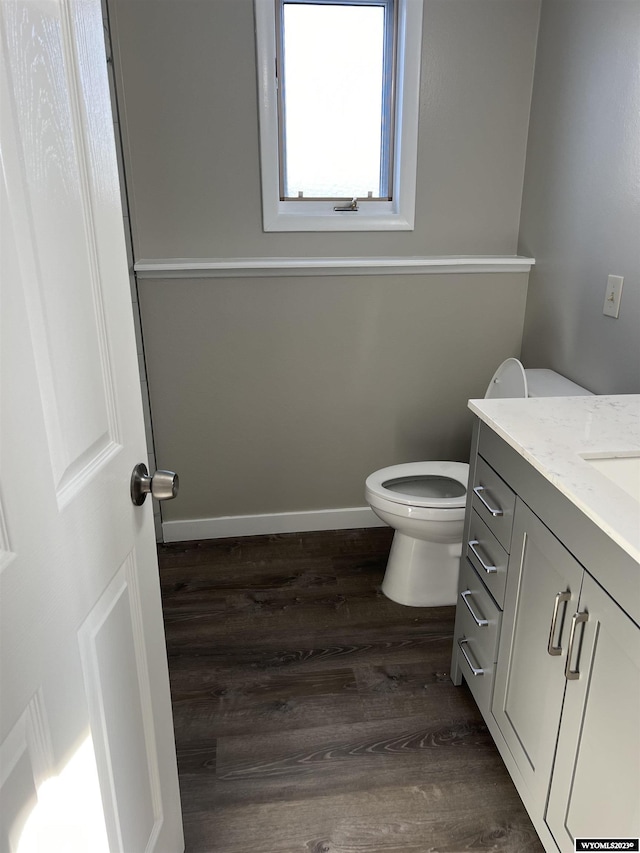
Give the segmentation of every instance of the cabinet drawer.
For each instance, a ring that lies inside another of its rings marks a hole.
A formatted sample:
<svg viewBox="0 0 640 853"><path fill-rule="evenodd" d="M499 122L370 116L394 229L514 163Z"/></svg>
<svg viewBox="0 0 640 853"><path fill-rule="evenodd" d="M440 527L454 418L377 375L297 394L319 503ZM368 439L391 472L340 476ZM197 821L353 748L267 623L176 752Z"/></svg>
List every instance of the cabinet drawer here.
<svg viewBox="0 0 640 853"><path fill-rule="evenodd" d="M503 608L507 574L508 554L475 511L471 511L468 536L467 540L464 544L465 555L471 563L500 608Z"/></svg>
<svg viewBox="0 0 640 853"><path fill-rule="evenodd" d="M463 559L461 567L459 599L457 603L455 633L459 664L469 687L482 713L489 713L502 614L480 580L469 562Z"/></svg>
<svg viewBox="0 0 640 853"><path fill-rule="evenodd" d="M475 479L473 486L473 508L506 550L510 551L510 542L515 504L515 494L510 488L482 458L478 456Z"/></svg>

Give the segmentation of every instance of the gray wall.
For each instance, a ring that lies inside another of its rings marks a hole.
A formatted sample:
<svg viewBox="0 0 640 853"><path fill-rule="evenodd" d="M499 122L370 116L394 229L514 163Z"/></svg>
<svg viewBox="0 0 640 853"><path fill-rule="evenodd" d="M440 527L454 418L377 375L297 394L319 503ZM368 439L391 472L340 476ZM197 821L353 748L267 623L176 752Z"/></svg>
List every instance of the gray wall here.
<svg viewBox="0 0 640 853"><path fill-rule="evenodd" d="M468 460L471 416L465 405L469 398L482 396L496 365L520 348L527 278L524 274L448 275L365 276L139 282L158 464L180 471L181 499L163 505L164 520L293 511L364 505L364 479L372 470L399 462L426 459Z"/></svg>
<svg viewBox="0 0 640 853"><path fill-rule="evenodd" d="M482 395L497 363L520 352L527 274L498 274L376 276L140 281L140 299L158 466L178 469L183 484L180 500L163 506L165 520L362 506L365 474L384 465L423 458L467 459L470 428L467 398ZM261 224L253 0L110 0L136 258L512 254L516 251L540 0L425 0L416 229L409 233L341 234L264 234Z"/></svg>
<svg viewBox="0 0 640 853"><path fill-rule="evenodd" d="M640 4L639 0L543 0L531 117L519 250L537 258L530 280L522 354L526 366L551 367L599 394L640 392ZM625 276L620 316L617 320L602 315L607 274Z"/></svg>

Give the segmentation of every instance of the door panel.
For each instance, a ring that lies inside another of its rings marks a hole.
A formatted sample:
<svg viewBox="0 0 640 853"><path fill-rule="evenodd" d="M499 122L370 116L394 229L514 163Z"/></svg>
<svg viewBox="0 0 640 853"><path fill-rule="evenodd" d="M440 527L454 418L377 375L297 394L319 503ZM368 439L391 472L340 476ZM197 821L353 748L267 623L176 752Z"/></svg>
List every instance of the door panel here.
<svg viewBox="0 0 640 853"><path fill-rule="evenodd" d="M117 433L112 382L103 317L101 268L98 263L90 195L86 190L91 166L87 163L82 143L82 119L76 91L69 77L69 64L73 59L64 40L66 22L62 7L42 13L43 4L6 3L6 59L11 79L15 82L13 104L19 137L30 142L22 147L25 202L23 228L18 231L20 255L34 250L38 268L25 280L29 326L33 330L34 352L57 494L64 504L66 487L83 473L96 468L96 460L104 456ZM84 323L69 323L70 316L83 316ZM74 402L79 394L85 403L80 411ZM86 286L78 290L75 282L85 280Z"/></svg>
<svg viewBox="0 0 640 853"><path fill-rule="evenodd" d="M89 714L95 747L109 773L108 795L112 801L107 813L118 818L109 828L112 834L118 834L124 851L154 849L149 840L157 833L162 814L157 757L153 732L148 673L134 558L131 554L94 607L78 634L88 695Z"/></svg>
<svg viewBox="0 0 640 853"><path fill-rule="evenodd" d="M561 850L573 852L575 837L637 837L640 833L640 731L638 714L640 706L640 641L638 627L588 575L584 581L579 609L589 614L588 622L582 628L579 659L572 659L572 669L578 668L581 676L567 685L546 820Z"/></svg>
<svg viewBox="0 0 640 853"><path fill-rule="evenodd" d="M14 850L18 845L24 824L37 802L37 788L50 775L52 766L52 754L47 722L41 693L37 692L0 747L0 825L4 831L0 835L0 850Z"/></svg>
<svg viewBox="0 0 640 853"><path fill-rule="evenodd" d="M505 599L505 604L492 711L534 800L543 807L546 798L565 686L564 668L570 619L577 606L583 571L582 567L528 508L518 499L516 509ZM556 594L567 591L571 593L571 599L560 608L553 644L562 647L561 655L551 656L548 651L549 632Z"/></svg>

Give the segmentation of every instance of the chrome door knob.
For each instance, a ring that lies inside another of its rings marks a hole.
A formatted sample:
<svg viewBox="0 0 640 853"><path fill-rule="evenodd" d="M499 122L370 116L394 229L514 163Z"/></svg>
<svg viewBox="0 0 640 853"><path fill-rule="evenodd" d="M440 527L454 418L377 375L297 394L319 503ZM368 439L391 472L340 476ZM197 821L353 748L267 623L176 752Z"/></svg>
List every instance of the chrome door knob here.
<svg viewBox="0 0 640 853"><path fill-rule="evenodd" d="M177 473L170 471L158 470L151 477L145 464L140 463L133 468L130 487L131 498L134 505L139 506L143 504L149 492L157 501L169 500L176 497L179 487L179 479Z"/></svg>

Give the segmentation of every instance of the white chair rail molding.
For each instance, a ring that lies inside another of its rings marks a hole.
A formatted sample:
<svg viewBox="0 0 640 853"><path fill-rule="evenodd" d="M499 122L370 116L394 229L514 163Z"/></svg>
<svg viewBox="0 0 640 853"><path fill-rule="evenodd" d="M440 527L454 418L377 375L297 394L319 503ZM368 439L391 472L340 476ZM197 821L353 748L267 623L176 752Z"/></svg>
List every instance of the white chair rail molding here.
<svg viewBox="0 0 640 853"><path fill-rule="evenodd" d="M141 259L134 264L135 273L140 278L148 279L194 277L209 278L290 276L355 275L426 274L467 273L528 273L535 263L535 259L521 256L412 256L408 257L323 257L319 258L287 257L209 258Z"/></svg>

